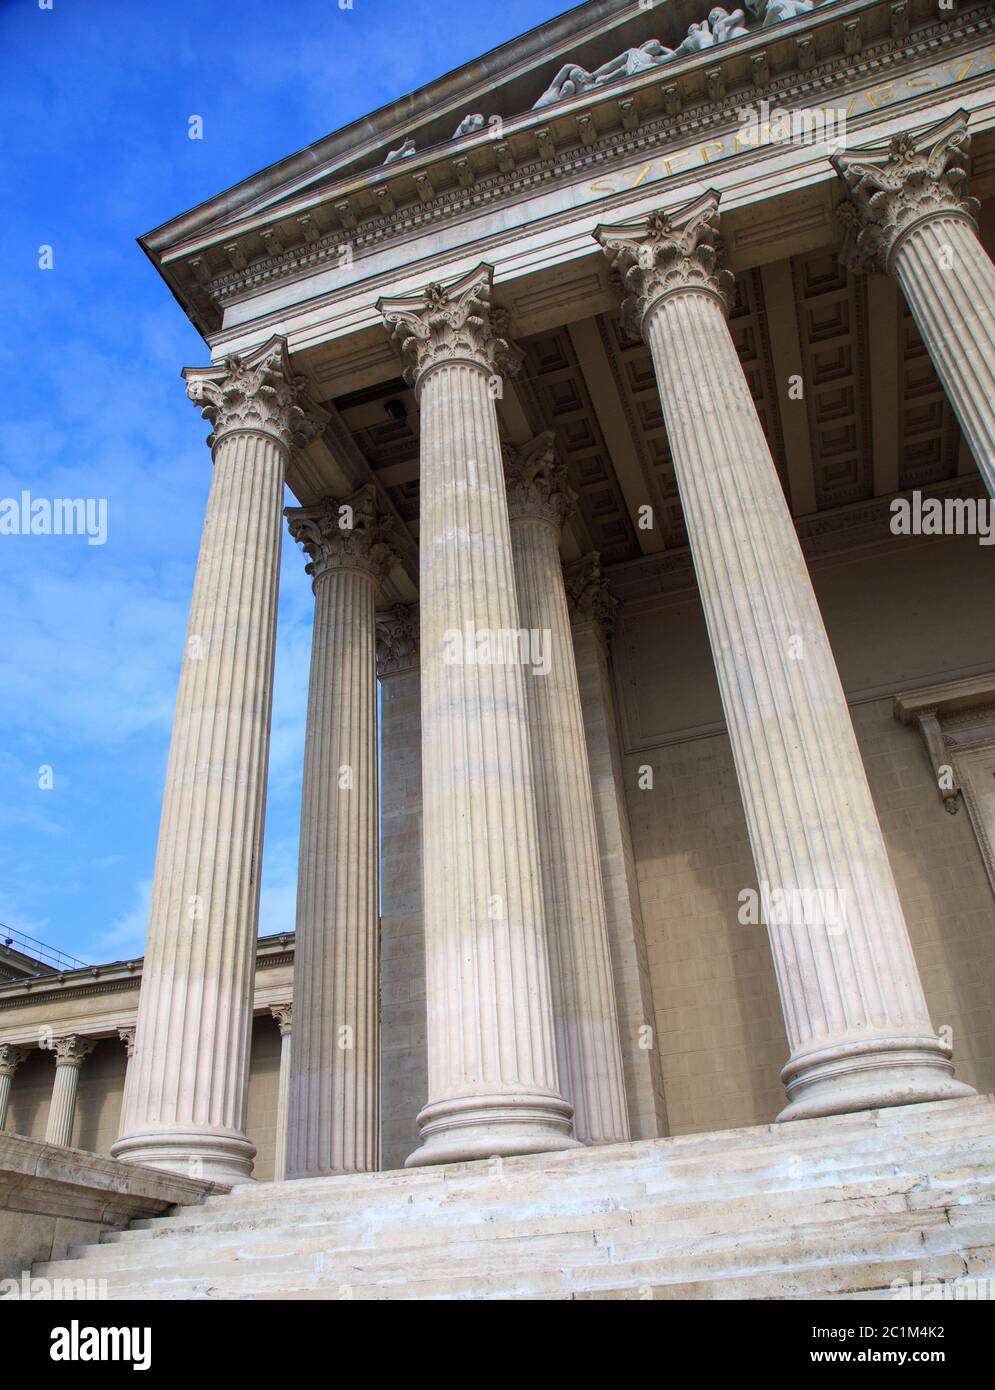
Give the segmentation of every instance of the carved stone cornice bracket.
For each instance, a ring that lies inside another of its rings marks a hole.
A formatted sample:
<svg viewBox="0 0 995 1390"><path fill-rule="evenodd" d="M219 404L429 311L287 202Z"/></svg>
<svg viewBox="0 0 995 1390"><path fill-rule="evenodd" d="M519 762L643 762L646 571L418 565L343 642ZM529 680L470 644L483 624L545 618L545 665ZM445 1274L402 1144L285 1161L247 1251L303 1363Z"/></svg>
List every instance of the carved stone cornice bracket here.
<svg viewBox="0 0 995 1390"><path fill-rule="evenodd" d="M417 395L428 373L435 367L464 363L479 367L491 377L502 378L517 372L523 354L509 342L507 315L492 305L493 267L485 263L449 285L432 283L412 296L379 299L376 306L405 365L404 378Z"/></svg>
<svg viewBox="0 0 995 1390"><path fill-rule="evenodd" d="M559 533L576 507L576 495L570 485L567 467L557 458L554 431L545 431L523 445L502 445L509 515L511 519L530 517L546 522Z"/></svg>
<svg viewBox="0 0 995 1390"><path fill-rule="evenodd" d="M303 447L320 434L328 420L328 412L311 399L309 382L292 371L285 337L275 336L257 350L244 355L232 354L219 364L205 368L186 368L183 372L188 396L213 427L207 443L213 449L224 436L234 432L264 433L285 448Z"/></svg>
<svg viewBox="0 0 995 1390"><path fill-rule="evenodd" d="M573 627L578 628L589 626L594 628L606 643L610 641L616 624L619 601L612 593L602 570L600 553L593 552L567 567L565 571L565 583L569 610Z"/></svg>
<svg viewBox="0 0 995 1390"><path fill-rule="evenodd" d="M0 1077L12 1078L22 1063L26 1060L29 1049L2 1041L0 1045Z"/></svg>
<svg viewBox="0 0 995 1390"><path fill-rule="evenodd" d="M925 220L939 216L966 218L977 228L978 201L966 195L970 146L967 111L959 110L937 123L918 131L900 133L887 141L830 157L845 186L847 195L836 211L845 235L840 261L850 270L890 269L894 254L906 235Z"/></svg>
<svg viewBox="0 0 995 1390"><path fill-rule="evenodd" d="M693 291L709 293L716 297L727 311L732 306L734 278L730 271L718 267L722 251L718 222L719 194L713 190L671 211L657 211L625 223L599 225L592 233L608 256L615 285L622 297L623 322L631 333L642 334L647 315L660 300L669 294Z"/></svg>
<svg viewBox="0 0 995 1390"><path fill-rule="evenodd" d="M70 1066L78 1068L95 1048L97 1039L77 1034L71 1034L54 1037L51 1044L56 1067Z"/></svg>
<svg viewBox="0 0 995 1390"><path fill-rule="evenodd" d="M378 613L376 621L376 652L377 674L380 680L416 670L419 664L419 617L417 605L396 604L390 613Z"/></svg>
<svg viewBox="0 0 995 1390"><path fill-rule="evenodd" d="M350 498L340 501L329 499L310 507L285 509L290 533L310 558L305 571L312 577L313 587L334 571L352 570L366 574L378 586L399 560L392 542L394 519L380 507L375 484L366 485Z"/></svg>

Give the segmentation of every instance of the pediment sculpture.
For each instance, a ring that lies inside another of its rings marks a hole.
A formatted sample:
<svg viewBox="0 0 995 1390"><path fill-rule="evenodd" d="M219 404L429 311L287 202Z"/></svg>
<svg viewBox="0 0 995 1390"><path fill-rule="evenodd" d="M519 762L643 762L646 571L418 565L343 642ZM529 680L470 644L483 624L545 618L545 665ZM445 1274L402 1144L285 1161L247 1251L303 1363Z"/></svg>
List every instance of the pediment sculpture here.
<svg viewBox="0 0 995 1390"><path fill-rule="evenodd" d="M760 28L791 19L812 9L819 0L744 0L746 8L730 11L720 6L713 7L704 20L690 25L686 36L676 49L668 48L656 39L649 39L637 47L628 49L591 72L576 63L570 62L561 67L551 83L531 108L537 110L624 78L631 77L674 60L744 36Z"/></svg>

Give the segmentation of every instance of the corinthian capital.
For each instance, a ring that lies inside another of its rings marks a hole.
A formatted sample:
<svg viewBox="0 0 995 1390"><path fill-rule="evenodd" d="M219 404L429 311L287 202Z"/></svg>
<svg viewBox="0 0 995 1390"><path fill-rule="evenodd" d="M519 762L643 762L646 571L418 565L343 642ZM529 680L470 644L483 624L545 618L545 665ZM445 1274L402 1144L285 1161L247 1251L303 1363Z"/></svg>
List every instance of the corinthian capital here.
<svg viewBox="0 0 995 1390"><path fill-rule="evenodd" d="M569 484L567 467L557 459L554 432L545 431L524 445L504 445L503 450L509 517L536 517L551 524L559 531L575 508L575 495Z"/></svg>
<svg viewBox="0 0 995 1390"><path fill-rule="evenodd" d="M413 296L379 299L377 306L406 365L405 380L417 391L428 372L436 366L461 362L474 364L496 378L510 375L518 369L522 354L509 342L506 314L492 306L493 268L486 264L481 265L447 287L433 282Z"/></svg>
<svg viewBox="0 0 995 1390"><path fill-rule="evenodd" d="M225 435L234 431L248 431L266 434L285 447L302 447L319 435L328 419L327 411L311 400L308 382L292 372L285 338L273 337L266 344L245 356L233 355L208 368L187 368L183 371L188 396L212 425L212 432L207 441L212 448Z"/></svg>
<svg viewBox="0 0 995 1390"><path fill-rule="evenodd" d="M975 221L979 202L966 196L970 141L967 130L968 114L962 110L922 130L898 134L888 141L856 149L852 155L835 155L830 160L846 186L847 196L837 211L844 230L843 263L853 270L875 266L888 271L893 253L906 233L924 220L939 215L955 215Z"/></svg>
<svg viewBox="0 0 995 1390"><path fill-rule="evenodd" d="M416 669L418 663L419 641L419 621L417 605L398 604L388 613L377 614L376 624L376 650L377 672L381 679Z"/></svg>
<svg viewBox="0 0 995 1390"><path fill-rule="evenodd" d="M290 533L310 558L305 570L312 577L315 590L320 581L335 570L352 570L367 574L377 586L398 560L390 541L393 528L393 519L381 510L374 484L368 484L346 501L325 500L316 506L286 510Z"/></svg>
<svg viewBox="0 0 995 1390"><path fill-rule="evenodd" d="M0 1076L12 1077L26 1058L28 1049L9 1043L3 1042L0 1046Z"/></svg>
<svg viewBox="0 0 995 1390"><path fill-rule="evenodd" d="M67 1066L79 1067L85 1059L93 1050L96 1045L96 1039L90 1038L80 1035L71 1034L54 1037L51 1045L55 1056L56 1067Z"/></svg>
<svg viewBox="0 0 995 1390"><path fill-rule="evenodd" d="M613 276L623 297L623 317L628 330L641 334L649 309L670 292L697 290L713 293L729 308L732 301L733 274L717 267L722 249L718 226L719 195L711 190L700 197L669 212L656 211L627 223L597 226L594 235L611 262Z"/></svg>
<svg viewBox="0 0 995 1390"><path fill-rule="evenodd" d="M612 593L602 572L599 552L592 553L569 566L565 574L565 582L569 609L572 623L576 626L591 625L598 629L606 640L612 636L619 602Z"/></svg>
<svg viewBox="0 0 995 1390"><path fill-rule="evenodd" d="M271 1013L278 1026L282 1038L292 1033L293 1007L292 1001L271 1006Z"/></svg>

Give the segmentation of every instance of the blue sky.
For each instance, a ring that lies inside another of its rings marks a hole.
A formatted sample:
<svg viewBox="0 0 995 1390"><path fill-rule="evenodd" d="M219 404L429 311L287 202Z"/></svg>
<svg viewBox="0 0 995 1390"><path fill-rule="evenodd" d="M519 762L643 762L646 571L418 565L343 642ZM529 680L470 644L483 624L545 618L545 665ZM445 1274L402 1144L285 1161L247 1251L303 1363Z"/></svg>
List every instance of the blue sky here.
<svg viewBox="0 0 995 1390"><path fill-rule="evenodd" d="M238 4L181 3L177 0L51 0L0 0L0 113L4 135L0 171L0 298L6 319L0 345L0 496L107 498L107 543L91 547L83 537L0 535L0 921L93 963L142 952L163 779L191 585L210 473L205 424L184 395L179 369L209 361L209 352L135 242L135 237L310 142L568 8L555 0L502 0L501 5L463 0L356 0L345 10L334 0L238 0ZM261 931L293 927L300 779L312 600L299 551L288 541L284 552ZM188 139L189 117L203 117L204 140ZM40 269L39 247L51 247L51 269Z"/></svg>

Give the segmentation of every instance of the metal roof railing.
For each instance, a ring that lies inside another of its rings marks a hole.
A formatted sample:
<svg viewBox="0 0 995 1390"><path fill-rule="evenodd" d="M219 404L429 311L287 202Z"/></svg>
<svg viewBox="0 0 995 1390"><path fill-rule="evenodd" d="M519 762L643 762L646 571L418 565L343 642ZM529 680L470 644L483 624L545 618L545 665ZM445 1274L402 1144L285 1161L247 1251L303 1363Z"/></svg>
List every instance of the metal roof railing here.
<svg viewBox="0 0 995 1390"><path fill-rule="evenodd" d="M0 948L5 947L19 952L57 971L75 970L85 968L88 963L67 953L62 952L25 933L0 923Z"/></svg>

